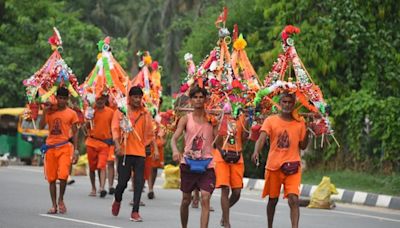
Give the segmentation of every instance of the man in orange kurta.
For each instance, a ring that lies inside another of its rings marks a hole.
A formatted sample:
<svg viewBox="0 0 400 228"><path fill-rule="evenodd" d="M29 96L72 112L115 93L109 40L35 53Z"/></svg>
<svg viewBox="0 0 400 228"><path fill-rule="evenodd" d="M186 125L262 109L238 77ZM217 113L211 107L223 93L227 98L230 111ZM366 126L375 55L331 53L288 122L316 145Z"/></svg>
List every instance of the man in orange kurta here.
<svg viewBox="0 0 400 228"><path fill-rule="evenodd" d="M257 162L259 154L265 142L267 136L269 136L270 142L270 148L265 169L265 183L262 197L269 195L269 199L267 207L268 227L272 228L276 205L280 194L281 185L284 185L284 198L288 198L288 202L291 210L290 217L293 228L297 228L299 219L299 191L301 180L300 153L300 149L306 149L308 142L308 131L304 122L295 120L292 115L296 100L295 95L286 92L281 94L279 103L282 109L280 114L268 117L264 122L262 127L260 136L256 143L254 152L252 156L252 161Z"/></svg>
<svg viewBox="0 0 400 228"><path fill-rule="evenodd" d="M222 216L220 224L225 227L230 227L229 210L240 198L241 190L243 188L244 160L242 155L243 147L243 141L245 134L244 128L245 126L245 116L241 114L237 120L229 120L229 123L231 131L231 135L222 136L222 149L215 149L214 155L216 180L216 188L221 188L221 200ZM236 159L228 159L228 154L233 156ZM232 194L229 196L230 189Z"/></svg>
<svg viewBox="0 0 400 228"><path fill-rule="evenodd" d="M112 205L112 214L116 217L119 213L123 193L131 176L132 170L134 171L134 199L132 211L130 220L137 222L143 221L139 213L139 207L144 181L144 170L146 153L145 148L149 146L154 139L154 136L151 115L143 108L142 103L143 92L140 87L134 86L129 90L128 105L128 118L132 126L133 131L126 132L121 127L121 120L123 123L125 116L119 111L115 111L112 123L112 132L115 145L115 151L118 157L118 183L115 190L115 199Z"/></svg>
<svg viewBox="0 0 400 228"><path fill-rule="evenodd" d="M46 140L46 144L42 146L42 151L45 155L44 160L44 165L45 177L49 183L49 187L52 205L48 212L50 214L54 214L58 212L62 213L66 213L66 207L64 201L64 195L66 188L66 182L68 178L71 162L76 163L79 152L77 149L77 128L76 124L79 122L78 117L75 111L67 107L67 103L69 98L69 93L67 89L61 86L56 92L57 105L52 107L45 106L43 118L40 122L40 129L42 129L48 124L49 134ZM56 179L60 180L60 187L58 201L58 206L56 200L57 194ZM71 131L73 135L73 146L69 141Z"/></svg>
<svg viewBox="0 0 400 228"><path fill-rule="evenodd" d="M111 129L111 125L113 117L114 111L110 108L105 105L107 97L102 95L96 99L96 105L93 119L89 120L91 124L87 123L88 131L88 136L85 142L87 150L88 159L89 163L90 178L92 189L89 195L92 196L96 196L96 187L95 183L96 175L95 171L98 170L99 174L100 189L100 196L101 198L105 197L107 193L104 188L105 185L107 160L109 156L109 153L113 152L110 148L113 143Z"/></svg>

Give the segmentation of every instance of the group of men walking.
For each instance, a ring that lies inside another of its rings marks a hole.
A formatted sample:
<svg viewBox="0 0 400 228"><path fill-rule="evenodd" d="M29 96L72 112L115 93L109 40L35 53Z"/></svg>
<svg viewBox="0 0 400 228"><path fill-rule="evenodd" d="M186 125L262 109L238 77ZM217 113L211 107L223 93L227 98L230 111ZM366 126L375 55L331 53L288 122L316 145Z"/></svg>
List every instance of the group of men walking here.
<svg viewBox="0 0 400 228"><path fill-rule="evenodd" d="M243 185L244 165L242 153L246 135L246 117L242 114L235 122L235 135L218 135L218 123L208 115L204 107L207 101L207 90L196 86L190 90L189 95L193 112L188 113L180 119L171 140L173 160L180 163L182 199L180 209L181 226L188 227L189 208L192 198L192 191L200 190L201 213L200 228L208 227L211 196L216 187L221 189L221 205L222 211L221 226L230 227L229 209L239 200ZM124 191L133 174L134 194L132 212L130 218L134 222L142 221L139 211L141 196L146 175L149 181L149 198L154 198L153 188L157 166L161 166L162 152L165 145L164 132L157 131L151 116L142 103L143 92L140 87L133 87L129 90L128 105L128 117L134 130L125 136L122 132L120 123L124 114L106 106L106 97L97 98L94 118L89 125L86 142L92 188L91 194L96 196L95 171L99 170L100 182L100 198L107 194L105 187L107 161L114 150L116 154L118 182L115 189L111 212L113 216L118 216ZM262 197L269 196L267 208L268 226L272 227L275 209L280 193L281 185L284 185L284 198L288 198L292 227L298 227L299 215L299 207L298 198L301 179L300 150L306 148L308 141L308 133L305 122L294 120L292 116L296 99L294 94L282 93L280 99L281 112L265 119L251 159L258 164L259 155L268 137L270 142L270 148L265 169L265 184ZM70 166L77 158L77 127L78 119L76 113L67 107L68 90L61 88L57 91L57 107L53 109L45 109L41 127L49 126L49 134L46 144L48 150L45 154L45 174L50 187L52 206L47 213L66 213L66 207L63 199ZM178 148L178 140L184 134L184 147L183 151ZM55 182L60 179L59 197L57 202ZM72 137L73 145L68 141ZM154 163L154 167L145 164Z"/></svg>

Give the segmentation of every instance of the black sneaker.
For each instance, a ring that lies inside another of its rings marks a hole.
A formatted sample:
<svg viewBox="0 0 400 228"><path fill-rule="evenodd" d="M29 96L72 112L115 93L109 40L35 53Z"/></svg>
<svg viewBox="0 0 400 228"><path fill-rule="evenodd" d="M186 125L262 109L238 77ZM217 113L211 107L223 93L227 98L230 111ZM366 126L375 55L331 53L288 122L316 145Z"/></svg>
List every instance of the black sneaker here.
<svg viewBox="0 0 400 228"><path fill-rule="evenodd" d="M147 197L148 195L148 199L154 199L155 196L153 191L149 192L148 191Z"/></svg>
<svg viewBox="0 0 400 228"><path fill-rule="evenodd" d="M103 198L107 195L107 191L103 190L100 192L100 197Z"/></svg>
<svg viewBox="0 0 400 228"><path fill-rule="evenodd" d="M107 192L111 195L113 195L115 193L115 189L116 188L112 187L110 189L109 187L109 192Z"/></svg>

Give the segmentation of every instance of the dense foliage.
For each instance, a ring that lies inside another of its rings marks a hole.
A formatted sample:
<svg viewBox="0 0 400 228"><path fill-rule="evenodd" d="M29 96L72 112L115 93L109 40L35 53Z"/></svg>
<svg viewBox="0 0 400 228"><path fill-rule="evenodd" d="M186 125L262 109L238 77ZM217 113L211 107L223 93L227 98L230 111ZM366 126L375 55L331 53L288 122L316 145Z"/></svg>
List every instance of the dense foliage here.
<svg viewBox="0 0 400 228"><path fill-rule="evenodd" d="M113 49L118 59L132 75L136 72L135 52L146 48L164 67L163 82L166 95L177 91L180 81L185 76L183 56L186 52L192 52L197 63L216 45L217 33L214 23L224 4L229 8L227 27L231 29L236 22L248 43L246 50L261 79L268 72L281 50L279 33L285 25L292 24L300 28L302 32L294 39L300 57L316 83L320 86L332 109L332 120L341 148L333 144L322 149L310 147L313 151L307 158L311 166L320 166L335 169L350 168L359 170L380 171L387 173L400 171L400 78L400 5L390 0L379 0L363 1L359 0L321 1L299 0L294 1L248 0L217 1L211 0L112 0L64 1L38 0L32 5L28 1L0 0L0 48L2 52L0 56L0 89L7 92L0 97L0 107L23 105L23 90L20 81L35 72L44 62L51 52L46 42L53 26L58 26L64 41L64 57L81 81L93 67L97 54L95 44L106 34L118 39ZM250 175L257 175L258 171L249 166L246 172ZM251 153L251 144L246 152Z"/></svg>

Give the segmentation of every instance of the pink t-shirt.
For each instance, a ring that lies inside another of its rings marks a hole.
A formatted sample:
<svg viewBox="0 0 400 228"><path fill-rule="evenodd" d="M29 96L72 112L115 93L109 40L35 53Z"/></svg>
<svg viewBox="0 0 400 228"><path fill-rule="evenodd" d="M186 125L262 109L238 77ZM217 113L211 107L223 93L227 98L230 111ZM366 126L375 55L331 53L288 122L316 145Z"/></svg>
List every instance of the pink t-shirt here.
<svg viewBox="0 0 400 228"><path fill-rule="evenodd" d="M188 118L185 131L185 147L183 155L187 157L190 154L194 155L195 158L213 158L212 150L213 150L212 144L214 139L213 134L213 127L210 123L206 122L202 124L198 123L194 121L192 113L188 113L186 118ZM210 162L209 168L215 167L214 166L213 162ZM183 158L180 163L186 163Z"/></svg>

